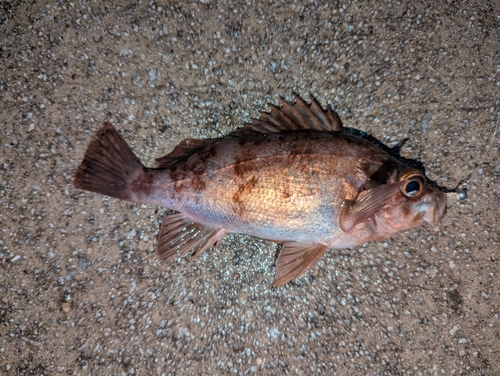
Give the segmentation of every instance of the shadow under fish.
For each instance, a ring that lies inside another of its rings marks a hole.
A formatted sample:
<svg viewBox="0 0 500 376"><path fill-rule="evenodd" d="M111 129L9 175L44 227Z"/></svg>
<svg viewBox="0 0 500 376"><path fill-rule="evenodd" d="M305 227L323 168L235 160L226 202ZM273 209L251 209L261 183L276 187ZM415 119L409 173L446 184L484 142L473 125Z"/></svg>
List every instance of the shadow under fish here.
<svg viewBox="0 0 500 376"><path fill-rule="evenodd" d="M355 246L371 241L385 239L396 233L428 223L436 225L445 212L447 192L457 191L439 187L425 176L422 165L400 157L396 149L390 149L374 138L362 132L344 127L337 113L330 109L324 110L314 97L309 105L295 95L295 106L281 99L281 107L270 105L271 111L225 137L205 140L189 139L182 142L168 155L157 160L157 168L145 168L112 124L104 123L90 142L83 161L76 171L73 184L78 188L124 200L161 206L179 212L166 217L161 224L157 250L160 259L168 261L187 252L199 256L228 233L246 234L283 244L277 256L274 286L282 285L306 272L329 249Z"/></svg>

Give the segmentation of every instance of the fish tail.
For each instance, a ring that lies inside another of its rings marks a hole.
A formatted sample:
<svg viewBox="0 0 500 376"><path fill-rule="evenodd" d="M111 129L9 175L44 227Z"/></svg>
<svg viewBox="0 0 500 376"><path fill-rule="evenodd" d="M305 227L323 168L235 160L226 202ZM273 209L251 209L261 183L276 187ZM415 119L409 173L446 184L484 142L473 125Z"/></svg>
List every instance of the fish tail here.
<svg viewBox="0 0 500 376"><path fill-rule="evenodd" d="M132 188L135 181L144 177L146 173L146 169L135 155L123 138L111 123L105 122L97 132L91 141L87 149L84 159L78 168L74 177L73 182L77 188L129 201L137 201Z"/></svg>

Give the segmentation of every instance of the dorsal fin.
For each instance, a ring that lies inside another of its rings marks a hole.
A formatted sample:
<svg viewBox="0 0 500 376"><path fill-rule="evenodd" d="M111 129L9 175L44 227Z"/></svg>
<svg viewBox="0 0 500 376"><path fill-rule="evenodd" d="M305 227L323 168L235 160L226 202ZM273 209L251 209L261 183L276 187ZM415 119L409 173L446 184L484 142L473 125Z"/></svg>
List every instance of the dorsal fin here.
<svg viewBox="0 0 500 376"><path fill-rule="evenodd" d="M292 105L280 97L281 107L270 104L271 109L271 113L260 112L261 115L259 119L253 119L251 124L246 124L242 133L250 131L265 134L276 133L286 131L311 130L316 130L334 132L341 132L343 128L339 115L334 111L330 109L324 110L316 99L311 95L312 100L309 105L296 94L294 94L295 100L295 105Z"/></svg>
<svg viewBox="0 0 500 376"><path fill-rule="evenodd" d="M342 132L343 126L340 117L336 112L330 109L324 110L316 99L311 95L311 103L307 104L300 96L294 93L295 105L290 104L280 97L281 107L270 104L271 109L271 113L260 112L261 115L259 119L253 119L251 124L244 124L246 125L225 137L235 137L250 136L258 134L269 134L287 131L316 130L334 132ZM201 140L193 139L188 139L183 141L169 154L161 158L156 159L157 168L171 168L195 153L218 142L221 139L205 139Z"/></svg>
<svg viewBox="0 0 500 376"><path fill-rule="evenodd" d="M170 168L182 161L186 159L190 156L201 150L218 142L220 139L186 139L176 146L172 152L165 156L160 158L155 159L158 168Z"/></svg>

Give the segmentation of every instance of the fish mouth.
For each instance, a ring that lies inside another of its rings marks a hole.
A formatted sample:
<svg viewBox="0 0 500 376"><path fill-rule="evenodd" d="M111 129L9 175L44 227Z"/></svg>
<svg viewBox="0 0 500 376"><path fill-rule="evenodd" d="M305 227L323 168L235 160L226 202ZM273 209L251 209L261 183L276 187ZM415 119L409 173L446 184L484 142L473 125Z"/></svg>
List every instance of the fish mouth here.
<svg viewBox="0 0 500 376"><path fill-rule="evenodd" d="M439 194L435 195L430 202L421 202L415 205L415 212L417 213L417 217L419 217L426 222L432 224L433 226L437 225L437 224L444 214L446 210L446 205L447 197L445 193L439 192Z"/></svg>

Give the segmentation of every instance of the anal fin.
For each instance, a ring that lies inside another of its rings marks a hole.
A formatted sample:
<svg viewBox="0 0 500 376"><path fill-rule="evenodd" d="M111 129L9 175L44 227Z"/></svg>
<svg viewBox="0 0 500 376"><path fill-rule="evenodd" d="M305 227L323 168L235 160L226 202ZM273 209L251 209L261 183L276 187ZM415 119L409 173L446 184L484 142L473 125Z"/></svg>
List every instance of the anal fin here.
<svg viewBox="0 0 500 376"><path fill-rule="evenodd" d="M200 255L214 244L227 233L224 229L209 226L191 221L181 213L167 216L163 221L160 230L158 241L157 253L159 258L163 261L170 261L179 256L187 252L193 252L193 258Z"/></svg>
<svg viewBox="0 0 500 376"><path fill-rule="evenodd" d="M276 261L276 272L275 279L272 286L278 286L286 284L289 281L303 274L324 255L328 248L325 244L315 244L295 242L286 242L280 251Z"/></svg>

